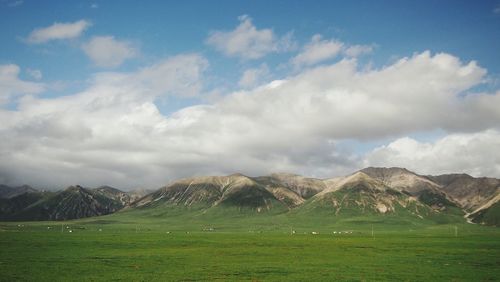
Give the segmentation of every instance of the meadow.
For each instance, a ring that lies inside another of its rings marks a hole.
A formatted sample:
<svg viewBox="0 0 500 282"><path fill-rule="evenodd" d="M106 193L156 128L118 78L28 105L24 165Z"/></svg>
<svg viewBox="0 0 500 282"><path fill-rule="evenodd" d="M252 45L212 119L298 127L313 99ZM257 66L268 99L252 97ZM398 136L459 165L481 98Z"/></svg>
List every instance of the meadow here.
<svg viewBox="0 0 500 282"><path fill-rule="evenodd" d="M249 216L242 213L233 217L210 215L210 224L203 218L173 210L169 216L151 214L151 211L118 213L114 215L63 222L18 222L0 223L0 280L5 281L187 281L210 280L233 281L325 281L339 280L360 281L388 280L411 281L494 281L500 277L500 229L462 223L446 224L419 224L371 217L339 220L283 218L278 215Z"/></svg>

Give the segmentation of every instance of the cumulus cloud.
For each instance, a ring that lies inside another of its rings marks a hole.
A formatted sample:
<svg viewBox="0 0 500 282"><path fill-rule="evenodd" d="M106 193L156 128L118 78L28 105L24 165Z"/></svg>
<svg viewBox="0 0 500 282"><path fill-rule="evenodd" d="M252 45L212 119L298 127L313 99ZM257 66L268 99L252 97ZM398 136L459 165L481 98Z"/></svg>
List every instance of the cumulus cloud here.
<svg viewBox="0 0 500 282"><path fill-rule="evenodd" d="M388 166L386 165L405 167L422 174L441 174L463 172L476 176L500 176L500 131L496 130L486 130L475 133L463 134L451 134L432 142L420 142L414 139L408 137L400 138L387 145L376 148L366 156L365 166Z"/></svg>
<svg viewBox="0 0 500 282"><path fill-rule="evenodd" d="M0 65L0 106L8 102L14 97L21 95L30 94L36 94L42 92L45 88L44 84L26 81L20 79L19 76L20 71L20 67L14 64L9 64L7 65Z"/></svg>
<svg viewBox="0 0 500 282"><path fill-rule="evenodd" d="M348 47L342 52L346 55L350 57L359 57L357 56L368 54L372 52L373 50L373 46L367 45L353 45Z"/></svg>
<svg viewBox="0 0 500 282"><path fill-rule="evenodd" d="M234 92L211 104L186 107L168 116L162 115L154 103L158 96L179 93L194 95L200 90L203 72L208 64L204 58L190 54L177 56L132 73L103 73L96 75L88 89L74 95L48 99L26 97L20 100L17 111L0 110L0 134L12 137L0 144L0 182L57 185L80 183L84 185L112 184L126 189L141 185L156 187L174 178L204 174L224 174L239 171L253 176L278 171L294 172L319 177L327 177L348 173L384 158L388 160L383 166L391 166L390 157L376 151L365 157L340 149L343 140L371 140L379 138L396 138L414 133L439 129L466 140L468 135L485 136L466 144L479 148L481 143L490 148L497 148L500 114L497 108L500 93L470 93L470 89L482 83L487 72L474 62L463 62L450 54L423 52L378 69L367 70L358 66L355 59L344 59L334 64L309 68L295 75L247 90ZM477 174L498 173L488 169L495 160L491 159L482 166L475 161L474 170ZM394 156L412 150L411 145L396 145L403 141L396 141ZM457 159L442 153L442 164L453 162ZM461 172L473 166L450 166ZM478 148L466 154L481 156ZM430 156L432 151L424 147L422 154Z"/></svg>
<svg viewBox="0 0 500 282"><path fill-rule="evenodd" d="M126 60L134 57L137 55L137 51L130 42L117 40L112 36L95 36L88 42L82 45L82 48L87 56L93 61L95 65L102 67L116 67L122 64Z"/></svg>
<svg viewBox="0 0 500 282"><path fill-rule="evenodd" d="M333 58L340 54L344 45L342 42L334 40L323 40L320 34L316 34L311 38L311 42L305 45L301 53L300 53L291 60L294 65L298 67L303 65L307 66L312 65L325 60Z"/></svg>
<svg viewBox="0 0 500 282"><path fill-rule="evenodd" d="M266 79L270 74L268 66L265 63L263 64L257 68L251 68L244 71L238 83L240 87L244 88L248 88L256 86L258 84L262 83L262 80Z"/></svg>
<svg viewBox="0 0 500 282"><path fill-rule="evenodd" d="M333 59L341 55L353 58L373 52L373 46L369 45L349 45L338 40L333 39L327 40L322 38L321 34L315 34L307 44L302 48L301 52L290 60L296 69L306 66L310 66Z"/></svg>
<svg viewBox="0 0 500 282"><path fill-rule="evenodd" d="M281 38L278 38L271 29L258 29L254 26L250 17L246 15L243 15L237 18L241 22L233 31L212 31L206 40L206 43L227 56L232 57L238 57L249 60L252 59L258 59L270 53L293 48L294 44L292 38L294 33L288 33Z"/></svg>
<svg viewBox="0 0 500 282"><path fill-rule="evenodd" d="M45 43L52 40L59 40L76 38L80 36L87 28L91 26L91 22L84 20L80 20L72 23L57 23L57 22L50 26L42 28L38 28L32 31L28 36L27 41L34 44Z"/></svg>
<svg viewBox="0 0 500 282"><path fill-rule="evenodd" d="M171 161L176 158L175 149L167 147L162 143L181 138L174 130L171 137L162 134L164 127L175 126L175 122L167 122L154 104L154 100L162 95L195 95L202 85L201 74L207 67L207 61L197 54L186 54L166 59L156 64L133 73L103 73L96 75L88 89L77 94L49 99L26 97L20 100L17 110L0 110L0 118L4 121L0 126L0 135L10 137L0 144L0 155L2 159L0 166L0 183L24 182L38 186L63 185L78 183L93 185L100 183L109 183L125 187L162 182L165 177L165 169L158 166L158 162Z"/></svg>

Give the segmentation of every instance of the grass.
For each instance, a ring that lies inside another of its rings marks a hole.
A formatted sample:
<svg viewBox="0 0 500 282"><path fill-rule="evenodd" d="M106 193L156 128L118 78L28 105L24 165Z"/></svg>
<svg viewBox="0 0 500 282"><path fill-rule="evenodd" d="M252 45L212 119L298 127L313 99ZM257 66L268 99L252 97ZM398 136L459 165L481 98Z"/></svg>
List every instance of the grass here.
<svg viewBox="0 0 500 282"><path fill-rule="evenodd" d="M284 214L257 214L229 208L208 214L197 208L159 208L122 212L108 216L73 221L59 222L0 223L0 281L7 281L124 281L186 281L209 280L238 281L326 281L339 280L362 281L387 280L410 281L495 281L500 277L500 229L462 223L438 224L406 218L363 216L341 218L325 215L315 217ZM333 234L333 231L348 231L353 233ZM373 225L375 237L370 233ZM455 237L455 225L459 231ZM313 230L321 234L312 235Z"/></svg>
<svg viewBox="0 0 500 282"><path fill-rule="evenodd" d="M491 225L500 226L500 203L498 202L497 202L490 207L477 213L474 217L473 221L476 222L483 222L489 225Z"/></svg>

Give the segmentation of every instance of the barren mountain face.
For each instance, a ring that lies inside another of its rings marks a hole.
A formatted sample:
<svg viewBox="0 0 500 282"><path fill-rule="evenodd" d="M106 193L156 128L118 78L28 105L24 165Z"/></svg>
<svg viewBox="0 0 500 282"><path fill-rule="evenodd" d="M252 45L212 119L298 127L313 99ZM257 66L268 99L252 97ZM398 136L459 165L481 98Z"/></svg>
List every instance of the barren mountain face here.
<svg viewBox="0 0 500 282"><path fill-rule="evenodd" d="M335 215L353 215L366 214L379 215L390 214L423 218L441 214L464 214L477 223L496 224L496 211L500 197L500 180L492 178L476 178L463 174L432 176L423 176L402 168L378 168L370 167L346 176L327 179L318 179L283 173L256 177L250 177L240 174L234 174L226 176L208 176L180 179L148 194L144 191L123 192L115 188L104 186L94 189L89 189L76 186L57 193L44 193L23 188L2 187L0 192L18 196L0 200L0 210L4 219L30 219L35 220L79 218L112 213L121 209L184 207L208 211L226 207L242 209L257 213L266 212L289 212L311 214L325 212Z"/></svg>
<svg viewBox="0 0 500 282"><path fill-rule="evenodd" d="M443 175L429 178L434 180L438 183L442 185L442 190L452 197L454 199L465 209L472 212L478 209L484 208L485 205L500 194L500 179L481 177L483 178L475 178L466 174L450 174L448 175Z"/></svg>

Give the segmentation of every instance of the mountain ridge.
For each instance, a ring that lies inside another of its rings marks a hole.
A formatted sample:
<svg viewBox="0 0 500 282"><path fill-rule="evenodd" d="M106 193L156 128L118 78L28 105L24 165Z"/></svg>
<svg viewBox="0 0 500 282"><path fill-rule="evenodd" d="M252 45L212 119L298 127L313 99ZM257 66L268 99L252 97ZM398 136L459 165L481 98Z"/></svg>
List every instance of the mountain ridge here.
<svg viewBox="0 0 500 282"><path fill-rule="evenodd" d="M120 210L132 202L138 196L130 195L118 189L108 186L103 186L96 188L85 188L79 185L75 185L56 192L40 191L34 189L18 191L16 196L6 199L0 199L0 220L60 220L75 219L109 214Z"/></svg>
<svg viewBox="0 0 500 282"><path fill-rule="evenodd" d="M150 193L143 191L127 192L108 186L103 186L91 189L75 185L58 192L42 192L21 187L17 196L0 199L0 218L19 220L58 220L103 215L123 210L178 207L197 207L205 212L225 207L257 213L266 212L307 212L320 209L329 209L335 215L344 213L381 215L388 214L403 214L419 217L462 213L471 222L498 226L498 210L500 198L500 180L493 178L475 178L467 174L421 175L404 168L392 167L368 167L345 176L322 179L312 178L290 173L274 173L264 176L251 177L238 173L225 176L210 176L190 177L176 180ZM14 190L3 185L0 190L15 194Z"/></svg>

